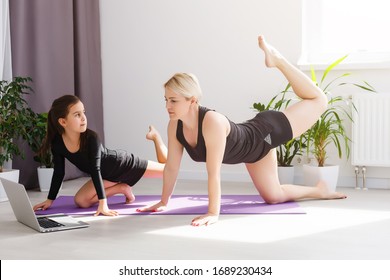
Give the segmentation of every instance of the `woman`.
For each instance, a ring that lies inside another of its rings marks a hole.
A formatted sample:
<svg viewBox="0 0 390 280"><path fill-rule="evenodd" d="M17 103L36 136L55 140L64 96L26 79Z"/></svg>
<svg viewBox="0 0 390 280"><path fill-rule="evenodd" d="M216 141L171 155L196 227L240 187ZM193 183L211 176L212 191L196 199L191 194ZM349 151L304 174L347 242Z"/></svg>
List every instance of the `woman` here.
<svg viewBox="0 0 390 280"><path fill-rule="evenodd" d="M108 208L106 197L122 193L126 198L126 203L132 203L135 199L131 187L137 183L144 175L155 175L162 174L167 155L167 150L158 131L151 126L146 137L154 142L159 162L144 160L122 151L109 150L102 146L97 134L93 131L87 128L87 120L83 103L74 95L64 95L54 101L48 114L47 135L39 153L47 153L50 148L53 155L54 171L47 200L34 206L33 210L48 209L56 198L65 174L65 158L67 159L82 171L90 175L92 179L85 183L75 195L75 202L79 207L86 208L98 203L98 207L95 215L103 214L109 216L115 216L119 213Z"/></svg>
<svg viewBox="0 0 390 280"><path fill-rule="evenodd" d="M292 185L281 185L278 178L276 152L274 148L283 143L300 135L310 128L326 109L327 99L324 93L305 75L290 63L264 40L263 36L258 36L258 43L265 55L265 63L267 67L275 67L284 75L301 101L287 108L284 112L268 111L259 113L253 119L241 124L235 124L223 115L199 105L201 90L195 75L180 73L175 75L164 85L165 91L166 106L170 119L168 127L168 148L169 152L163 175L163 189L161 201L154 205L139 209L139 211L162 211L166 207L174 189L184 148L195 161L205 162L208 174L208 191L209 199L208 212L192 220L192 226L208 225L217 222L219 214L221 197L220 172L222 163L245 163L248 171L256 188L263 199L268 203L279 203L307 198L318 199L327 199L346 198L344 194L329 191L324 182L318 182L317 187L308 187Z"/></svg>

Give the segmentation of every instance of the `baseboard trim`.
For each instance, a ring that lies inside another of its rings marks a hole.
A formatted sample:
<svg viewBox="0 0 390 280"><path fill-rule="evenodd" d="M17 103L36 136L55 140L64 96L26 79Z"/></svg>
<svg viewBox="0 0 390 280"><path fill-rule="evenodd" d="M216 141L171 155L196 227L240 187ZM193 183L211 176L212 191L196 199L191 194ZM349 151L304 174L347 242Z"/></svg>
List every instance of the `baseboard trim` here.
<svg viewBox="0 0 390 280"><path fill-rule="evenodd" d="M244 172L221 172L221 181L232 182L251 182L251 179L248 173ZM390 178L386 178L366 177L366 189L390 189ZM207 171L192 171L184 170L179 172L178 178L184 180L196 180L207 181ZM342 187L347 187L356 188L356 176L340 176L338 180L337 186ZM301 185L303 184L303 177L300 173L294 177L294 184ZM362 176L359 176L357 182L358 180L358 187L363 189L363 180Z"/></svg>

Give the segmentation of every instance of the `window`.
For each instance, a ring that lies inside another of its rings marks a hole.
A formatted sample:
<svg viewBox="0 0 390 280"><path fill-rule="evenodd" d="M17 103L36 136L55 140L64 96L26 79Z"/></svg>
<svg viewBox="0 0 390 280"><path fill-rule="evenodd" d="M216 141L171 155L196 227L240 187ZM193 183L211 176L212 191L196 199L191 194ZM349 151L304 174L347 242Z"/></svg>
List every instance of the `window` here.
<svg viewBox="0 0 390 280"><path fill-rule="evenodd" d="M348 58L342 63L354 68L390 68L390 36L388 35L390 31L390 18L389 13L390 3L386 0L320 0L316 1L308 0L303 0L303 30L302 55L299 63L301 66L314 65L326 65L347 54Z"/></svg>

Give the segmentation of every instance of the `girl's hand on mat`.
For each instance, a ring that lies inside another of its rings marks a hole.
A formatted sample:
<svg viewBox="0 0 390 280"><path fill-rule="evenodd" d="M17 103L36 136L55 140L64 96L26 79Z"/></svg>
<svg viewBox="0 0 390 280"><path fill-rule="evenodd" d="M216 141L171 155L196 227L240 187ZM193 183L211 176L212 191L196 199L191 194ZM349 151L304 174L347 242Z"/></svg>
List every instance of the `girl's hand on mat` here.
<svg viewBox="0 0 390 280"><path fill-rule="evenodd" d="M217 222L219 217L219 215L218 215L207 213L207 214L200 216L197 217L193 219L191 225L194 226L200 226L205 225L205 226L213 224Z"/></svg>
<svg viewBox="0 0 390 280"><path fill-rule="evenodd" d="M161 201L156 204L150 206L139 208L135 211L140 212L161 212L163 211L168 207Z"/></svg>
<svg viewBox="0 0 390 280"><path fill-rule="evenodd" d="M94 216L97 216L101 214L107 216L118 216L118 212L113 210L111 210L108 208L107 201L106 199L102 199L100 200L99 201L99 205L97 210Z"/></svg>
<svg viewBox="0 0 390 280"><path fill-rule="evenodd" d="M53 200L47 199L47 200L34 206L33 209L35 211L41 210L45 210L51 207L51 206L53 202Z"/></svg>
<svg viewBox="0 0 390 280"><path fill-rule="evenodd" d="M105 210L100 210L98 207L98 209L94 215L95 216L99 216L101 214L105 216L118 216L118 212L113 210L108 209L108 208Z"/></svg>

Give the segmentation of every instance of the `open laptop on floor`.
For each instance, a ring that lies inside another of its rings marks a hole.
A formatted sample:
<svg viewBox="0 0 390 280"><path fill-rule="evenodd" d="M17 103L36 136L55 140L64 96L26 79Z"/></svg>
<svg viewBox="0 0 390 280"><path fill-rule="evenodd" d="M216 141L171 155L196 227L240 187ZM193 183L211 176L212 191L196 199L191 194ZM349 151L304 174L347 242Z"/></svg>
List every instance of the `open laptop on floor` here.
<svg viewBox="0 0 390 280"><path fill-rule="evenodd" d="M85 222L77 220L70 216L65 214L61 214L42 216L37 217L34 212L30 201L24 186L21 184L4 179L0 178L2 184L10 202L12 208L17 220L21 223L34 229L39 232L49 232L60 231L79 228L84 228L89 226L89 224Z"/></svg>

